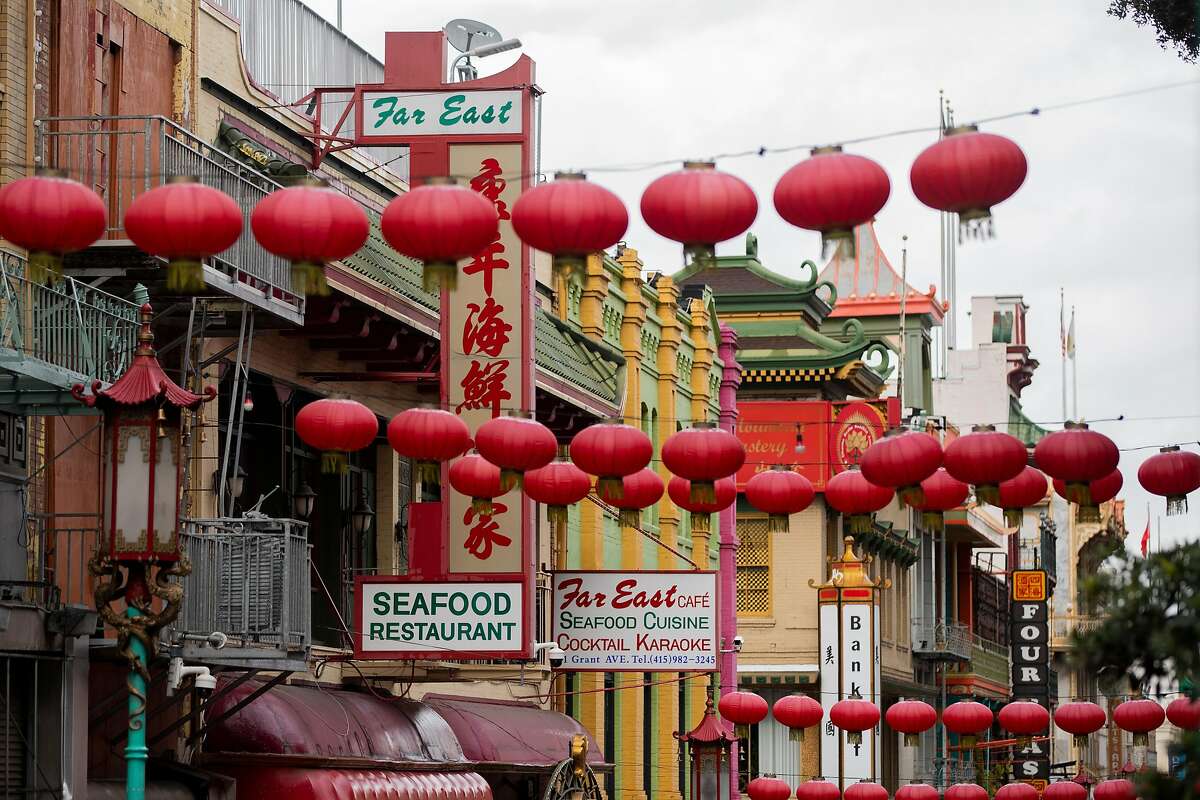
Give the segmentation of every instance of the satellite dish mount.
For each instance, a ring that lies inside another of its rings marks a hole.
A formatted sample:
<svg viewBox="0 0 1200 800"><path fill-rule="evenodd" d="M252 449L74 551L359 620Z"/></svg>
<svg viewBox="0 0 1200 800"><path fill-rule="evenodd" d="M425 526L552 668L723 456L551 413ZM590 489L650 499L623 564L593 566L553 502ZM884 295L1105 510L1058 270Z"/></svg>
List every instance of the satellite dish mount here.
<svg viewBox="0 0 1200 800"><path fill-rule="evenodd" d="M503 37L495 28L482 22L463 18L450 20L443 28L448 43L462 54L455 59L451 66L449 78L449 82L473 80L478 77L478 72L471 60L474 51L482 47L503 42Z"/></svg>

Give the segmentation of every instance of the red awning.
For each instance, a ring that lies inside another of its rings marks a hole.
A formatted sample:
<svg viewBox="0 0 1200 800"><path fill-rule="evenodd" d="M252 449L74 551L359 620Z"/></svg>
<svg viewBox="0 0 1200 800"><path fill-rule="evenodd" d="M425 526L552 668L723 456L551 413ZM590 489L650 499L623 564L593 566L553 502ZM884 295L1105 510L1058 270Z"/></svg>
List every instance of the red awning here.
<svg viewBox="0 0 1200 800"><path fill-rule="evenodd" d="M272 767L260 765L222 766L219 771L237 779L237 800L492 800L493 796L488 784L481 776L472 772L399 772L321 768Z"/></svg>

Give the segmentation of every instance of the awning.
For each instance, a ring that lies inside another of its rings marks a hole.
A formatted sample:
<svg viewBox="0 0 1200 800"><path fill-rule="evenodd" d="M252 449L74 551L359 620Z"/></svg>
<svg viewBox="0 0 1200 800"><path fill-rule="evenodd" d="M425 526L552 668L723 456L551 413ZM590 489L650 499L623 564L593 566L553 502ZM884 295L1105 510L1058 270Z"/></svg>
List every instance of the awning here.
<svg viewBox="0 0 1200 800"><path fill-rule="evenodd" d="M221 772L237 779L237 800L357 800L364 797L373 800L492 800L493 796L488 783L478 774L471 772L432 773L312 768L267 767L255 765L223 768Z"/></svg>
<svg viewBox="0 0 1200 800"><path fill-rule="evenodd" d="M475 762L478 770L497 765L509 769L528 769L536 771L551 767L569 757L570 740L575 735L584 735L588 741L588 762L593 768L605 766L603 753L589 732L577 721L563 714L541 708L530 702L485 699L433 694L423 696L422 700L444 718L456 736L466 758Z"/></svg>

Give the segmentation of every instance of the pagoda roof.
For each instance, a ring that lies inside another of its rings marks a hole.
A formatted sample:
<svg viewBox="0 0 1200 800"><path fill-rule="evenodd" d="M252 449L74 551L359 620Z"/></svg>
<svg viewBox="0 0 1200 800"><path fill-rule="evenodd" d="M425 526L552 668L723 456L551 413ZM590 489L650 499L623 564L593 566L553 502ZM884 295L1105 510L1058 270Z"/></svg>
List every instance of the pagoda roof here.
<svg viewBox="0 0 1200 800"><path fill-rule="evenodd" d="M928 314L935 324L940 324L949 306L936 298L936 287L931 285L924 294L903 281L879 243L872 221L855 227L855 244L852 252L848 242L839 242L830 260L820 272L820 280L830 282L836 289L836 302L830 317L848 317L899 316L901 295L906 295L905 314Z"/></svg>

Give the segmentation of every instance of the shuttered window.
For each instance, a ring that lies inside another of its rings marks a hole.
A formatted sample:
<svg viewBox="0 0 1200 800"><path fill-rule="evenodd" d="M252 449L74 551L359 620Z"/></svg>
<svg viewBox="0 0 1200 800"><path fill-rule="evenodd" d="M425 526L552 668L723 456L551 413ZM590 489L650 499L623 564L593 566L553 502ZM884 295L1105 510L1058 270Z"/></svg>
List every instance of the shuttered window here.
<svg viewBox="0 0 1200 800"><path fill-rule="evenodd" d="M740 616L770 616L772 608L770 572L771 556L771 541L766 517L739 518L737 525L739 544L737 554L737 611Z"/></svg>

